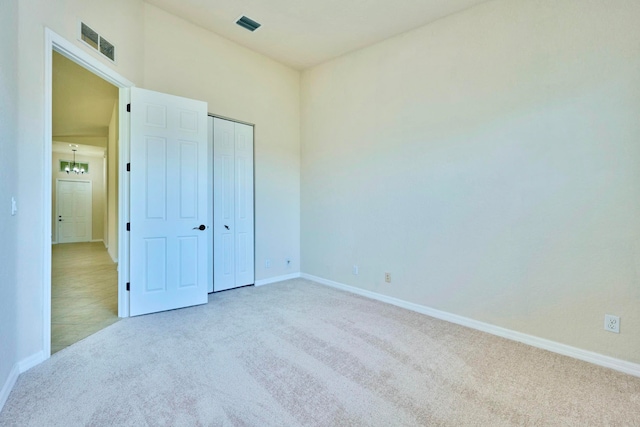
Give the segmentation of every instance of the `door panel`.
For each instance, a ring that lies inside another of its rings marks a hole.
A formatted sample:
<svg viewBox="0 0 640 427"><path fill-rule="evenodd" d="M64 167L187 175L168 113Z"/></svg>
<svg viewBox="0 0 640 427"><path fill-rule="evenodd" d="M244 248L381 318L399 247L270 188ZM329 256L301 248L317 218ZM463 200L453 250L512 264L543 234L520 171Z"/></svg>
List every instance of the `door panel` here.
<svg viewBox="0 0 640 427"><path fill-rule="evenodd" d="M180 161L181 165L180 170L180 218L185 219L197 219L197 213L198 200L197 196L198 182L197 169L190 168L192 164L197 164L197 159L198 149L197 145L191 142L181 141L180 152Z"/></svg>
<svg viewBox="0 0 640 427"><path fill-rule="evenodd" d="M237 251L238 254L237 259L237 267L236 274L246 274L249 270L249 260L247 255L248 251L249 239L248 233L238 233L236 241L238 250Z"/></svg>
<svg viewBox="0 0 640 427"><path fill-rule="evenodd" d="M75 186L74 206L75 212L76 241L91 241L91 182L83 182Z"/></svg>
<svg viewBox="0 0 640 427"><path fill-rule="evenodd" d="M166 201L167 191L167 142L166 138L151 136L144 136L146 164L144 169L145 179L144 197L146 216L145 220L155 220L166 221L167 205Z"/></svg>
<svg viewBox="0 0 640 427"><path fill-rule="evenodd" d="M198 261L198 239L194 237L181 237L179 240L179 256L178 261L180 266L179 279L180 277L179 288L193 287L197 286L197 281L198 279L196 273L198 270L197 259Z"/></svg>
<svg viewBox="0 0 640 427"><path fill-rule="evenodd" d="M214 282L214 291L220 291L235 287L235 276L234 272L235 264L234 237L235 230L234 211L235 197L233 181L234 175L234 129L233 122L216 118L212 118L213 122L214 158L214 219L213 237L214 241L214 266L213 270Z"/></svg>
<svg viewBox="0 0 640 427"><path fill-rule="evenodd" d="M167 288L166 267L167 239L163 238L144 238L144 280L143 284L144 288L147 293L156 292L164 292Z"/></svg>
<svg viewBox="0 0 640 427"><path fill-rule="evenodd" d="M236 249L236 273L235 282L236 286L243 286L254 283L254 178L253 173L254 167L253 160L254 156L253 149L253 127L246 124L234 123L236 140L235 151L236 176L235 181L235 187L236 201L235 205Z"/></svg>
<svg viewBox="0 0 640 427"><path fill-rule="evenodd" d="M217 118L212 118L213 125L214 173L214 220L214 272L214 292L252 284L254 283L254 257L253 154L253 127Z"/></svg>
<svg viewBox="0 0 640 427"><path fill-rule="evenodd" d="M130 261L130 312L131 316L207 303L207 284L209 233L198 228L202 224L206 226L208 217L207 194L207 106L204 102L133 88L131 92L131 173L130 196L131 202Z"/></svg>

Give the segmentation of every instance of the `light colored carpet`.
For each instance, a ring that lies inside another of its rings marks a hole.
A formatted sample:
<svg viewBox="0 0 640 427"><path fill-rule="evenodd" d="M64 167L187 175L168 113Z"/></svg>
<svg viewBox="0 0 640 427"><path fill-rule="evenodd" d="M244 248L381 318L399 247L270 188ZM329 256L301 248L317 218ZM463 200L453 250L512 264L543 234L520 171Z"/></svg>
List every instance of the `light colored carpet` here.
<svg viewBox="0 0 640 427"><path fill-rule="evenodd" d="M640 379L421 315L410 311L299 279L257 288L249 287L212 295L208 305L123 320L53 355L50 360L21 375L0 416L0 426L23 426L130 425L139 426L221 425L246 426L475 425L490 426L513 425L640 425Z"/></svg>

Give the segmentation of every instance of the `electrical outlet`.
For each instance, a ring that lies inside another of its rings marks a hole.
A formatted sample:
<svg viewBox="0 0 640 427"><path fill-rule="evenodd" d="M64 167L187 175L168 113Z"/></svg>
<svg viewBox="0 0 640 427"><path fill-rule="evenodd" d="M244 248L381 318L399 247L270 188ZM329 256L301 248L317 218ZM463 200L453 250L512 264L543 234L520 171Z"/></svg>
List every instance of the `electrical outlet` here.
<svg viewBox="0 0 640 427"><path fill-rule="evenodd" d="M16 215L17 209L17 203L15 197L11 197L11 215L14 216Z"/></svg>
<svg viewBox="0 0 640 427"><path fill-rule="evenodd" d="M265 268L271 268L271 261L270 259L266 259L265 262Z"/></svg>
<svg viewBox="0 0 640 427"><path fill-rule="evenodd" d="M385 275L385 282L387 283L391 283L391 274L388 272L386 272Z"/></svg>
<svg viewBox="0 0 640 427"><path fill-rule="evenodd" d="M359 273L359 267L357 265L353 265L352 270L353 275L358 275Z"/></svg>
<svg viewBox="0 0 640 427"><path fill-rule="evenodd" d="M620 332L620 317L613 315L606 314L605 316L604 329L611 332L618 333Z"/></svg>

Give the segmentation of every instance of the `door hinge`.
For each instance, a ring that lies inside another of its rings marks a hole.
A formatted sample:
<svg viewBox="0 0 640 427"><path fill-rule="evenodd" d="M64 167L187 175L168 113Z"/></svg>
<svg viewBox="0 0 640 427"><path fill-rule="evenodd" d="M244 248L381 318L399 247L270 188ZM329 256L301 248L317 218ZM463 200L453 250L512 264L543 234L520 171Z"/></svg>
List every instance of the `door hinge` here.
<svg viewBox="0 0 640 427"><path fill-rule="evenodd" d="M127 104L127 112L131 112L131 104L129 104L131 103Z"/></svg>
<svg viewBox="0 0 640 427"><path fill-rule="evenodd" d="M127 163L126 167L126 171L129 172L130 172L130 163Z"/></svg>
<svg viewBox="0 0 640 427"><path fill-rule="evenodd" d="M126 291L130 291L130 284L128 281L126 284Z"/></svg>
<svg viewBox="0 0 640 427"><path fill-rule="evenodd" d="M130 231L130 223L127 223L126 226L126 231Z"/></svg>

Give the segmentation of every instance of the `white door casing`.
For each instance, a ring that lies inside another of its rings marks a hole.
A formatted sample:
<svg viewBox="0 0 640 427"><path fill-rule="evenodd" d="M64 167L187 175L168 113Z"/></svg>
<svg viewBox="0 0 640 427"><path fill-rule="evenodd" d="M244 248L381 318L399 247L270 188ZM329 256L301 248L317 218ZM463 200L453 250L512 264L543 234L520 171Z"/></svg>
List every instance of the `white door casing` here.
<svg viewBox="0 0 640 427"><path fill-rule="evenodd" d="M207 151L207 103L137 88L131 88L130 195L130 315L132 316L207 303L207 283L210 240L208 231L199 229L199 225L208 226L207 183L208 178Z"/></svg>
<svg viewBox="0 0 640 427"><path fill-rule="evenodd" d="M91 181L71 180L58 179L56 182L56 205L57 243L87 242L91 240L92 232L92 186Z"/></svg>
<svg viewBox="0 0 640 427"><path fill-rule="evenodd" d="M253 130L251 126L218 118L209 118L213 123L212 143L214 152L213 173L213 198L214 202L213 235L214 242L213 255L214 272L213 291L221 291L254 283L254 206L253 173Z"/></svg>
<svg viewBox="0 0 640 427"><path fill-rule="evenodd" d="M129 313L129 294L124 286L128 282L129 266L129 237L124 226L129 214L129 192L128 175L125 168L129 153L129 118L125 108L129 98L129 89L134 84L99 59L72 42L62 37L50 29L44 27L44 95L44 129L42 143L45 154L43 166L42 181L43 188L50 188L52 183L52 64L53 51L57 52L70 59L89 71L119 88L119 157L118 161L119 167L118 226L118 238L121 243L118 248L118 316L127 317ZM49 358L51 354L51 248L50 244L56 221L52 221L52 211L55 207L52 203L53 191L45 191L42 201L41 213L44 226L45 243L40 250L44 266L41 271L42 283L42 314L41 318L42 334L42 351L37 353L40 357L30 359L30 363L24 366L25 370Z"/></svg>

